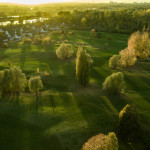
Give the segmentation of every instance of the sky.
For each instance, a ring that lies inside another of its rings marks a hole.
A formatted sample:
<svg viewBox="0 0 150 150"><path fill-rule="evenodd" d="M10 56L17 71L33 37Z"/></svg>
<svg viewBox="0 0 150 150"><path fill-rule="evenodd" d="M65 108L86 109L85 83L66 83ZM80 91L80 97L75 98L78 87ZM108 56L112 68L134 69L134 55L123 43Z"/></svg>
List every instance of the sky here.
<svg viewBox="0 0 150 150"><path fill-rule="evenodd" d="M111 0L0 0L0 3L15 3L30 4L36 4L45 3L49 3L54 2L52 3L57 2L102 2L106 3L110 1ZM113 0L111 1L120 2L127 2L125 3L130 2L150 2L150 0Z"/></svg>

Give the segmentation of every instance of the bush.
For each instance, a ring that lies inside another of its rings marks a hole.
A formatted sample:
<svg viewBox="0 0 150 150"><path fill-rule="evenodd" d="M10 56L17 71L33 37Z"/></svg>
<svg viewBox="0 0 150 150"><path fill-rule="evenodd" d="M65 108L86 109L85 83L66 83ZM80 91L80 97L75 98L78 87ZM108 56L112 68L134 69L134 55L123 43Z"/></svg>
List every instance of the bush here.
<svg viewBox="0 0 150 150"><path fill-rule="evenodd" d="M94 37L96 36L96 32L95 29L92 29L91 32L91 36Z"/></svg>
<svg viewBox="0 0 150 150"><path fill-rule="evenodd" d="M56 54L58 58L64 60L70 58L73 54L72 46L73 45L69 44L62 43L58 49L56 50Z"/></svg>
<svg viewBox="0 0 150 150"><path fill-rule="evenodd" d="M86 18L82 18L81 21L82 24L85 25L86 25L87 21Z"/></svg>
<svg viewBox="0 0 150 150"><path fill-rule="evenodd" d="M26 44L31 44L32 42L32 40L28 38L24 37L23 39L23 43Z"/></svg>
<svg viewBox="0 0 150 150"><path fill-rule="evenodd" d="M65 39L65 35L63 34L60 35L60 40L64 41L63 40Z"/></svg>
<svg viewBox="0 0 150 150"><path fill-rule="evenodd" d="M42 44L43 46L47 47L51 45L52 43L51 38L49 37L45 37L44 39L43 37Z"/></svg>
<svg viewBox="0 0 150 150"><path fill-rule="evenodd" d="M68 32L68 35L74 35L74 32Z"/></svg>
<svg viewBox="0 0 150 150"><path fill-rule="evenodd" d="M124 76L122 72L116 72L118 73L114 73L106 78L103 84L103 90L109 93L110 94L122 94L124 91L125 87L124 82L125 84L124 80Z"/></svg>
<svg viewBox="0 0 150 150"><path fill-rule="evenodd" d="M138 115L134 107L128 104L120 111L119 116L119 133L122 138L130 140L133 138L133 140L136 136L137 138L139 134L139 126L138 119L139 121L138 116Z"/></svg>
<svg viewBox="0 0 150 150"><path fill-rule="evenodd" d="M91 138L83 145L82 150L118 150L118 140L115 134L116 133L110 132L112 133L107 134L109 135L99 134Z"/></svg>
<svg viewBox="0 0 150 150"><path fill-rule="evenodd" d="M60 35L61 33L61 31L55 30L57 31L52 31L52 33L50 34L55 35Z"/></svg>
<svg viewBox="0 0 150 150"><path fill-rule="evenodd" d="M33 44L36 44L37 45L42 43L42 38L39 36L35 36L33 40Z"/></svg>
<svg viewBox="0 0 150 150"><path fill-rule="evenodd" d="M10 46L6 43L2 43L0 46L2 48L8 48Z"/></svg>
<svg viewBox="0 0 150 150"><path fill-rule="evenodd" d="M119 55L113 55L109 60L109 67L112 69L117 69L121 68L120 57Z"/></svg>

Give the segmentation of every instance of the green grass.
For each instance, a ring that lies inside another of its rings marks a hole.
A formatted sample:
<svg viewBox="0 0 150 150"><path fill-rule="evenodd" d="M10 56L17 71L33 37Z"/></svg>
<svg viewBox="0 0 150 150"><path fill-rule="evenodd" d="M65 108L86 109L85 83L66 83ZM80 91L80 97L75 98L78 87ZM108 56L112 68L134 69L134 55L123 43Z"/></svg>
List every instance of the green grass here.
<svg viewBox="0 0 150 150"><path fill-rule="evenodd" d="M36 68L40 68L40 73L42 76L44 87L39 96L39 100L38 104L34 104L35 99L35 95L27 91L21 94L20 102L11 102L8 100L1 100L0 105L0 150L75 150L79 150L87 139L99 133L107 134L109 132L116 131L117 118L119 112L128 102L136 105L143 126L149 130L150 122L150 77L149 79L150 71L150 61L144 62L138 61L136 65L123 71L126 83L126 93L122 96L114 96L110 97L103 93L101 89L105 78L113 72L115 72L108 67L108 59L114 54L116 54L127 46L128 35L106 33L102 33L102 39L94 38L94 39L90 37L90 33L86 31L75 31L75 35L66 37L67 42L73 44L75 53L71 59L67 61L62 61L57 59L55 52L59 45L58 43L49 48L45 48L35 45L24 45L22 42L14 44L12 48L4 49L0 49L0 69L3 69L7 67L7 62L10 61L15 65L20 66L24 73L26 73L27 77L28 78L36 73ZM83 88L77 83L75 75L75 59L78 45L83 41L88 53L90 53L94 61L91 71L90 83L87 88ZM128 144L120 141L120 150L133 150L131 149L141 150L147 147L142 143ZM59 41L59 36L52 36L53 42ZM51 76L47 77L43 76L45 71L49 72ZM112 40L108 40L111 36Z"/></svg>

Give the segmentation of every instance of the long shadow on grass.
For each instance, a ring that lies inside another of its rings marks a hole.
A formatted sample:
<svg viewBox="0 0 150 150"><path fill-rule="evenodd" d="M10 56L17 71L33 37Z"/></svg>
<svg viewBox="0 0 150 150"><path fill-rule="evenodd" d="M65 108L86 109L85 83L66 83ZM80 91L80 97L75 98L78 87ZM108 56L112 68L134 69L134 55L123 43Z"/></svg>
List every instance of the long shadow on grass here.
<svg viewBox="0 0 150 150"><path fill-rule="evenodd" d="M92 93L88 94L89 93L84 93L84 94L77 98L75 98L75 100L83 115L88 124L89 128L89 130L95 131L95 133L101 132L102 133L106 133L113 130L114 128L115 122L114 115L116 115L118 111L116 109L113 105L110 99L106 96L105 95L103 96L100 94L94 93L94 91L92 95ZM119 103L121 102L120 100Z"/></svg>
<svg viewBox="0 0 150 150"><path fill-rule="evenodd" d="M31 112L28 107L29 106L19 103L15 104L15 103L11 104L5 103L0 103L0 109L1 107L0 116L0 142L1 140L0 149L3 150L19 150L23 149L28 150L47 150L52 149L61 150L62 148L58 138L54 135L50 134L46 134L45 131L56 125L62 121L62 116L61 118L58 116L53 114L47 113L42 112L44 113Z"/></svg>
<svg viewBox="0 0 150 150"><path fill-rule="evenodd" d="M149 84L150 86L150 81L148 77L142 76L133 76L135 77L131 76L132 77L128 76L125 78L125 79L129 88L132 90L137 92L143 99L144 100L145 100L150 103L150 99L148 95L150 94L148 94L150 90Z"/></svg>
<svg viewBox="0 0 150 150"><path fill-rule="evenodd" d="M91 76L90 74L91 78L93 78L99 85L103 85L102 84L107 76L111 74L111 71L108 69L104 69L97 67L94 66L91 70Z"/></svg>
<svg viewBox="0 0 150 150"><path fill-rule="evenodd" d="M93 136L100 133L108 134L108 132L117 132L117 129L118 115L120 111L129 101L128 97L125 95L119 96L115 96L111 95L111 96L105 94L101 92L99 93L92 91L92 88L90 92L87 92L83 93L79 96L75 95L74 96L75 101L83 116L88 125L88 132L90 133L85 133L83 139L87 139L84 141L86 141ZM87 90L85 89L84 89L82 90Z"/></svg>
<svg viewBox="0 0 150 150"><path fill-rule="evenodd" d="M74 94L73 96L76 104L80 110L80 111L84 117L84 118L88 125L87 130L89 131L84 133L84 136L81 137L86 141L93 136L100 133L108 134L108 132L113 132L111 131L117 132L117 124L119 111L128 103L128 98L125 96L109 96L105 94L100 91L100 93L98 93L91 89L90 91L86 91L86 90L87 89L82 89L79 91L83 90L85 90L85 92L83 91L82 94L78 95Z"/></svg>
<svg viewBox="0 0 150 150"><path fill-rule="evenodd" d="M24 68L24 64L26 60L27 53L28 53L31 47L31 45L29 44L23 44L21 50L22 48L21 52L20 57L21 68Z"/></svg>
<svg viewBox="0 0 150 150"><path fill-rule="evenodd" d="M53 112L55 112L56 105L57 105L54 99L54 96L53 95L49 95L49 102L51 107L53 108Z"/></svg>

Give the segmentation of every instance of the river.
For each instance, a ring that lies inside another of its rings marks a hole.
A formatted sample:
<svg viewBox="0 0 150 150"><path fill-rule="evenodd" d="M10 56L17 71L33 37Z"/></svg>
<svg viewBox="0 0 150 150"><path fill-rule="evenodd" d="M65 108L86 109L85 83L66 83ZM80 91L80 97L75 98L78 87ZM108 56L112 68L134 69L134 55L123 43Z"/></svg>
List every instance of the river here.
<svg viewBox="0 0 150 150"><path fill-rule="evenodd" d="M48 18L38 18L40 19L35 19L23 20L23 24L30 23L34 23L38 21L42 22L46 20L48 20ZM12 21L3 21L5 22L0 22L0 26L6 26L12 23L10 22ZM13 21L13 24L19 24L19 21Z"/></svg>

